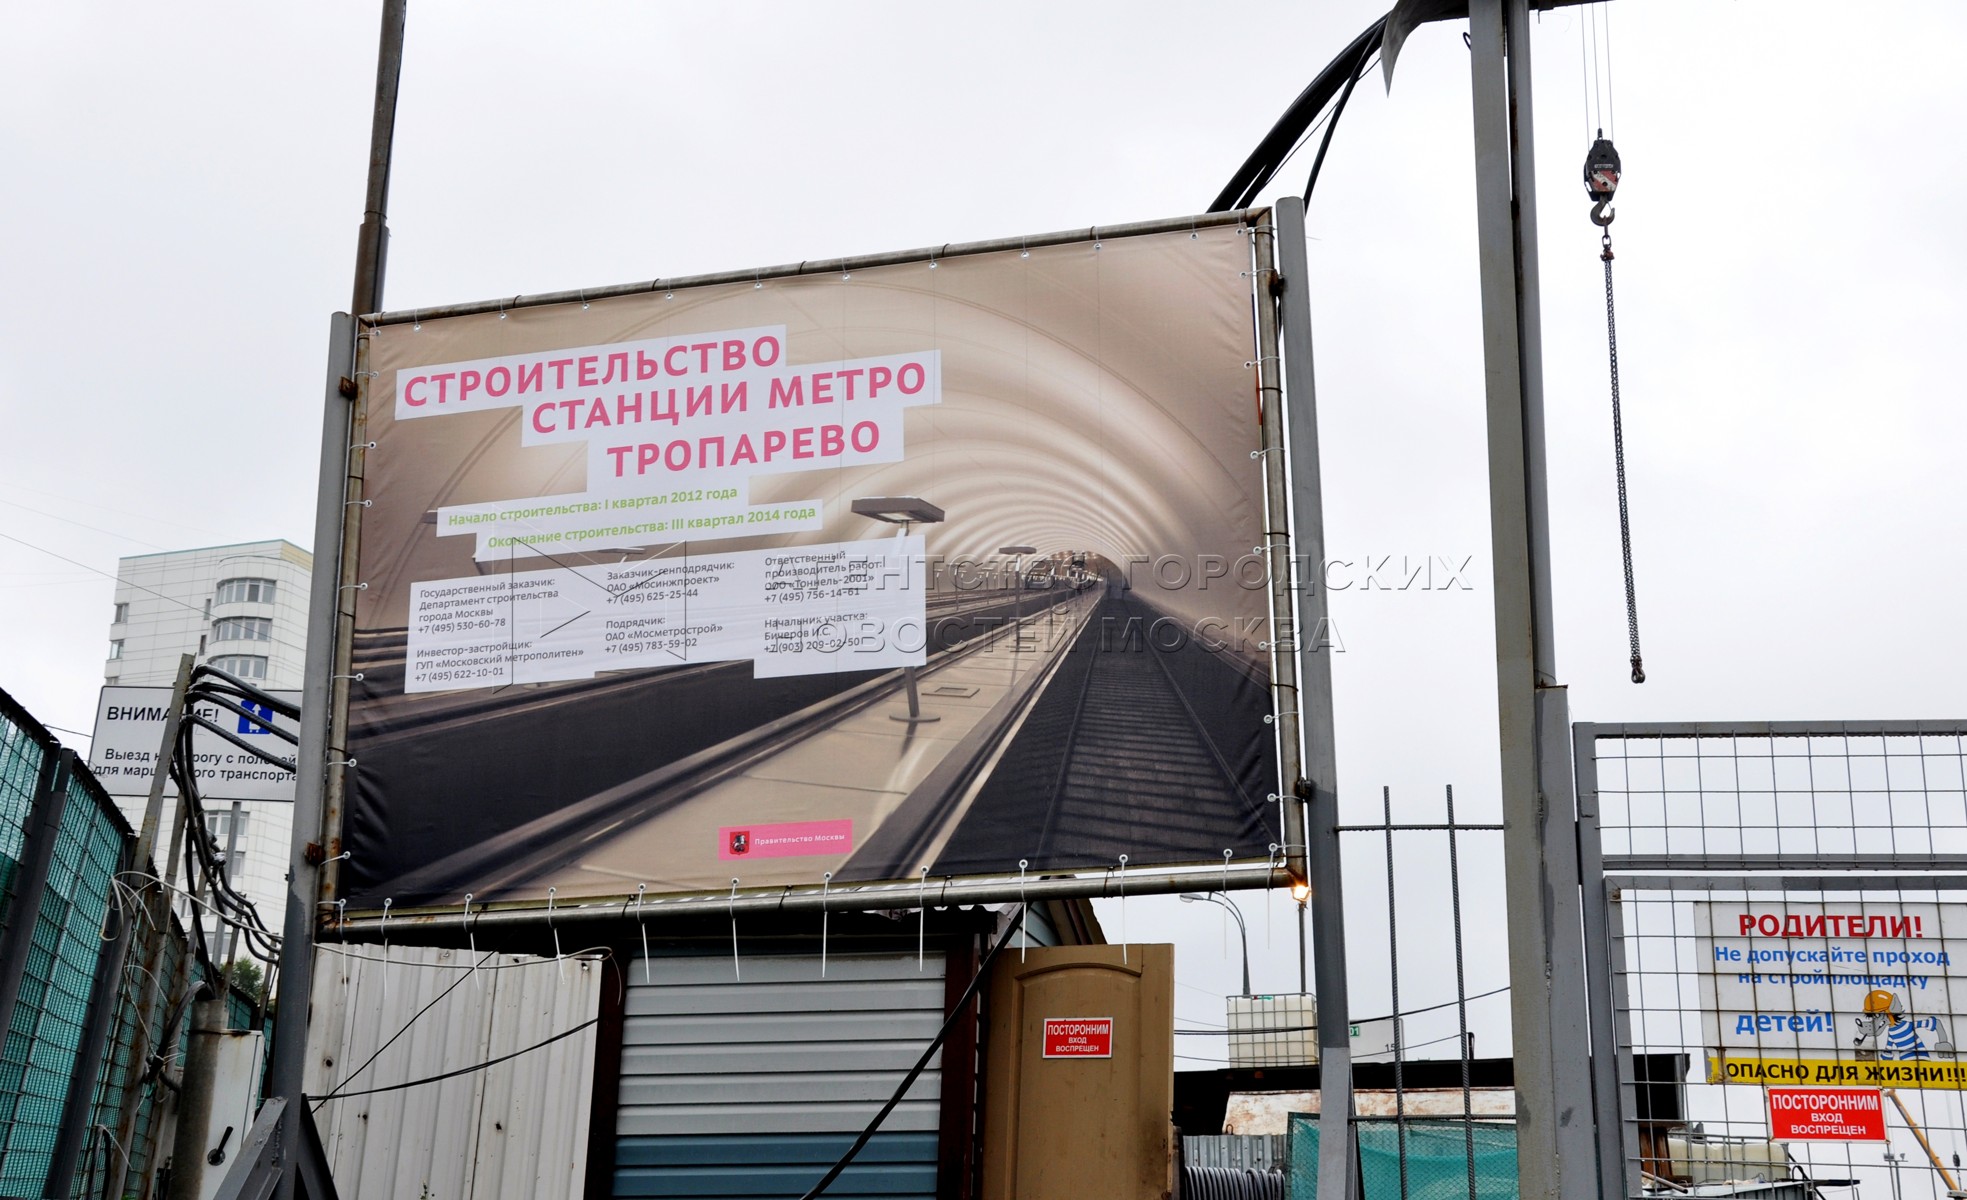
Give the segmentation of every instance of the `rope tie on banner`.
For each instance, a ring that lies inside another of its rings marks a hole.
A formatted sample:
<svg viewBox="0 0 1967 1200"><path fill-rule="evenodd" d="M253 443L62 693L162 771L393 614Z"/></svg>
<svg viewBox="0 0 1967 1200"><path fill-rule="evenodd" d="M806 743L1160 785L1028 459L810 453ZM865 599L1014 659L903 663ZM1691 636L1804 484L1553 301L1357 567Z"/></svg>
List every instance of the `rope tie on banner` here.
<svg viewBox="0 0 1967 1200"><path fill-rule="evenodd" d="M652 970L645 923L643 917L646 888L646 883L638 883L635 903L645 969L645 984L652 984Z"/></svg>
<svg viewBox="0 0 1967 1200"><path fill-rule="evenodd" d="M388 1004L389 960L389 945L387 929L393 898L385 897L381 922L382 946L382 989L383 1004L386 1010Z"/></svg>
<svg viewBox="0 0 1967 1200"><path fill-rule="evenodd" d="M918 888L918 973L925 971L926 919L927 906L926 899L926 883L930 867L926 866L921 867Z"/></svg>
<svg viewBox="0 0 1967 1200"><path fill-rule="evenodd" d="M554 917L557 887L549 887L547 891L547 902L546 917L552 936L557 973L561 981L565 981L564 962L559 935Z"/></svg>
<svg viewBox="0 0 1967 1200"><path fill-rule="evenodd" d="M1027 859L1019 859L1019 884L1021 911L1020 920L1020 963L1026 961L1029 942L1028 927L1028 902L1026 898L1026 871L1029 864Z"/></svg>
<svg viewBox="0 0 1967 1200"><path fill-rule="evenodd" d="M1124 853L1118 856L1119 870L1119 894L1122 938L1123 964L1128 963L1129 959L1126 906L1126 868L1129 856Z"/></svg>
<svg viewBox="0 0 1967 1200"><path fill-rule="evenodd" d="M346 942L346 920L345 911L347 903L345 899L338 899L335 903L337 914L337 932L341 941Z"/></svg>
<svg viewBox="0 0 1967 1200"><path fill-rule="evenodd" d="M467 934L472 962L470 972L475 988L482 991L482 981L477 978L477 956L475 946L475 931L471 919L471 905L474 897L473 893L466 893L463 899L463 918Z"/></svg>
<svg viewBox="0 0 1967 1200"><path fill-rule="evenodd" d="M419 310L413 308L412 313L412 325L413 331L420 331L421 329Z"/></svg>
<svg viewBox="0 0 1967 1200"><path fill-rule="evenodd" d="M1267 725L1274 725L1279 718L1289 716L1299 716L1298 710L1285 710L1271 714L1265 714L1263 718L1263 723ZM1274 794L1269 798L1276 799L1279 798Z"/></svg>
<svg viewBox="0 0 1967 1200"><path fill-rule="evenodd" d="M730 918L734 974L734 978L741 980L741 970L739 962L738 937L738 929L735 913L735 901L740 881L734 877L731 882L731 889L727 908Z"/></svg>
<svg viewBox="0 0 1967 1200"><path fill-rule="evenodd" d="M820 965L822 978L826 978L830 910L828 906L828 897L832 872L824 872L822 879L822 931Z"/></svg>

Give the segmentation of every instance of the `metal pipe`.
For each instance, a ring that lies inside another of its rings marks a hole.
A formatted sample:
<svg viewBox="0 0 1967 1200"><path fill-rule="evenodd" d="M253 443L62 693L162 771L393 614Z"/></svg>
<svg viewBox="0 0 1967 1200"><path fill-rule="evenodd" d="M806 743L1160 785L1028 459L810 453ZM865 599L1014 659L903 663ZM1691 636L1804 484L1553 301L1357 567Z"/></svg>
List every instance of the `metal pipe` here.
<svg viewBox="0 0 1967 1200"><path fill-rule="evenodd" d="M461 303L431 308L377 313L364 323L382 326L559 304L579 303L614 297L733 283L750 283L812 275L830 275L878 267L947 260L963 256L1000 253L1115 238L1250 224L1263 217L1263 209L1240 209L1234 211L1043 233L836 259L812 260L747 270L737 270L593 288Z"/></svg>
<svg viewBox="0 0 1967 1200"><path fill-rule="evenodd" d="M916 910L924 894L921 881L899 881L865 885L833 883L826 885L793 885L739 892L734 898L728 891L646 898L638 911L634 894L555 902L554 923L561 928L605 925L620 921L678 919L784 912ZM1122 889L1116 868L1057 873L1020 883L1015 877L949 878L927 884L927 900L935 907L1016 902L1023 896L1033 900L1120 896ZM1278 871L1274 862L1249 860L1225 866L1220 862L1185 867L1126 870L1124 890L1128 896L1177 893L1204 888L1217 891L1274 888ZM408 943L420 932L465 933L465 914L457 909L407 910L392 906L387 923L391 938ZM545 914L545 904L528 902L504 907L472 906L469 929L540 929ZM334 928L339 940L369 942L382 940L382 915L376 910L351 915Z"/></svg>
<svg viewBox="0 0 1967 1200"><path fill-rule="evenodd" d="M1241 941L1242 959L1242 996L1253 996L1249 967L1249 955L1246 923L1240 909L1225 897L1213 893L1201 892L1185 892L1178 897L1184 902L1209 901L1225 908L1235 917Z"/></svg>
<svg viewBox="0 0 1967 1200"><path fill-rule="evenodd" d="M1282 791L1277 798L1282 814L1283 860L1295 893L1302 895L1308 885L1304 812L1295 795L1296 782L1303 777L1296 644L1298 632L1292 623L1291 518L1285 463L1283 378L1278 332L1279 279L1270 213L1252 227L1252 249L1256 290L1258 392L1262 434L1261 460L1265 489L1264 538L1272 620L1270 650L1274 716Z"/></svg>
<svg viewBox="0 0 1967 1200"><path fill-rule="evenodd" d="M1279 199L1275 212L1282 275L1280 313L1286 377L1287 453L1296 548L1293 566L1309 568L1312 578L1298 578L1294 592L1298 612L1292 632L1299 666L1300 727L1304 741L1303 778L1293 788L1304 807L1308 895L1315 930L1313 974L1320 1012L1320 1133L1319 1200L1343 1200L1357 1192L1349 1123L1353 1110L1339 808L1337 792L1329 603L1320 572L1325 558L1320 451L1318 433L1304 204L1296 197Z"/></svg>
<svg viewBox="0 0 1967 1200"><path fill-rule="evenodd" d="M337 314L331 321L314 543L317 555L312 573L288 892L278 975L288 1019L276 1021L268 1071L268 1097L286 1099L286 1118L278 1127L279 1153L284 1163L297 1164L305 1142L301 1124L311 1121L302 1102L309 1002L311 995L316 902L322 895L322 846L338 833L330 776L337 787L347 769L330 745L337 699L345 703L345 681L336 681L336 664L345 657L342 604L344 576L353 566L350 541L354 534L345 501L360 458L353 445L359 417L354 402L356 328L351 315ZM359 236L351 308L357 316L381 308L387 249L386 209L407 5L406 0L384 0L379 37L377 76L363 223ZM282 1170L275 1194L285 1200L295 1195L295 1171Z"/></svg>

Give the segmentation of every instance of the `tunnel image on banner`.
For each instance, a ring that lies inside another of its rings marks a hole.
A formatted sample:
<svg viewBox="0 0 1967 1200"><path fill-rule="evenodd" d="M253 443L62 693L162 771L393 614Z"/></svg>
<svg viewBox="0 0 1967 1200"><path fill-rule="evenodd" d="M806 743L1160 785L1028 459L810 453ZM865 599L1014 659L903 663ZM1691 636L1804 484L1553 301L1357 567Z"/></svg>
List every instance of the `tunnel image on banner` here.
<svg viewBox="0 0 1967 1200"><path fill-rule="evenodd" d="M1199 223L1190 228L720 283L442 317L399 314L363 323L358 366L365 443L349 706L342 890L353 907L585 896L833 883L1072 869L1264 859L1280 840L1270 672L1270 581L1263 553L1264 470L1256 371L1252 244L1247 225Z"/></svg>

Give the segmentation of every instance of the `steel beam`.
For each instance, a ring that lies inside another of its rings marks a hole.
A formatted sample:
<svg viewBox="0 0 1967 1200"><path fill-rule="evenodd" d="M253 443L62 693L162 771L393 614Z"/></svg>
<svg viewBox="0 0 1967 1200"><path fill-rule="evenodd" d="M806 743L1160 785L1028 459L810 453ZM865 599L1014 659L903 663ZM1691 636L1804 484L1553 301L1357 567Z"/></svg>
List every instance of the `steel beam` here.
<svg viewBox="0 0 1967 1200"><path fill-rule="evenodd" d="M1321 573L1325 547L1304 201L1286 196L1275 207L1279 251L1287 449L1294 536L1293 565L1309 572L1295 580L1296 623L1292 630L1299 666L1298 695L1304 741L1303 796L1310 908L1316 931L1313 946L1315 985L1319 1003L1320 1087L1321 1094L1319 1200L1343 1200L1357 1192L1349 1124L1353 1112L1347 971L1334 724L1329 603Z"/></svg>
<svg viewBox="0 0 1967 1200"><path fill-rule="evenodd" d="M1519 1154L1519 1193L1523 1200L1582 1200L1598 1190L1588 1065L1577 1051L1588 1039L1567 701L1556 672L1544 455L1528 11L1526 0L1471 0L1470 26L1480 292L1482 304L1504 846Z"/></svg>

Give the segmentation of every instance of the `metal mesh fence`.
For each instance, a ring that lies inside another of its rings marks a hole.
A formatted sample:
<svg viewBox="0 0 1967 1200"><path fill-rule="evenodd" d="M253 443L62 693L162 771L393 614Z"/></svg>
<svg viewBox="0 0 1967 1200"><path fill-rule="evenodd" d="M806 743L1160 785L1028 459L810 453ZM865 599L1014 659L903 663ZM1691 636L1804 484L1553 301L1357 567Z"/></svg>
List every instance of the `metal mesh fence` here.
<svg viewBox="0 0 1967 1200"><path fill-rule="evenodd" d="M1411 1120L1403 1121L1360 1121L1355 1125L1362 1200L1512 1200L1517 1194L1517 1149L1515 1124L1505 1121ZM1287 1196L1292 1200L1316 1200L1319 1133L1316 1115L1299 1113L1290 1116Z"/></svg>
<svg viewBox="0 0 1967 1200"><path fill-rule="evenodd" d="M45 1176L61 1126L64 1105L77 1062L99 959L106 948L101 933L126 835L79 775L70 782L24 974L7 1039L7 1078L0 1083L13 1096L14 1110L4 1140L0 1188L38 1186Z"/></svg>
<svg viewBox="0 0 1967 1200"><path fill-rule="evenodd" d="M60 774L51 761L61 750L51 734L0 692L0 997L8 1014L0 1047L0 1196L44 1196L73 1090L86 1075L85 1040L100 974L109 968L119 922L132 921L110 1032L95 1073L81 1157L70 1195L100 1195L110 1171L129 1165L123 1194L145 1195L163 1104L155 1069L145 1074L152 1047L178 1034L160 1056L163 1066L182 1056L184 1021L168 1032L165 1027L185 990L179 978L188 944L176 919L157 929L119 896L117 877L135 840L112 801L82 766L75 767L59 796L47 791ZM141 1093L127 1138L118 1134L125 1099L134 1087ZM164 981L158 1001L140 1003L151 980ZM146 967L154 950L160 960L154 973Z"/></svg>
<svg viewBox="0 0 1967 1200"><path fill-rule="evenodd" d="M1810 1194L1837 1185L1903 1200L1959 1193L1967 1144L1967 1065L1955 1049L1967 1003L1967 723L1583 727L1578 745L1587 862L1602 853L1605 985L1596 1002L1608 1009L1621 1124L1604 1157L1618 1166L1611 1194L1634 1196L1688 1189L1737 1192L1761 1182Z"/></svg>

